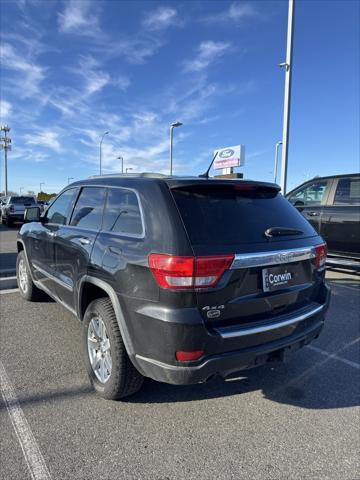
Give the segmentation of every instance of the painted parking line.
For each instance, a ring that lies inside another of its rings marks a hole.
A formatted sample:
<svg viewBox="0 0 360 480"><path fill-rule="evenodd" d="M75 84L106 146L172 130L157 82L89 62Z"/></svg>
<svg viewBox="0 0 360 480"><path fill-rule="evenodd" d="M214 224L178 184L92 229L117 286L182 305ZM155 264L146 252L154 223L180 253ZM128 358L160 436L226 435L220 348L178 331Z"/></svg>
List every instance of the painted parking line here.
<svg viewBox="0 0 360 480"><path fill-rule="evenodd" d="M312 345L308 345L307 348L323 355L330 359L336 360L348 365L357 369L360 369L360 364L356 362L351 361L344 358L321 349Z"/></svg>
<svg viewBox="0 0 360 480"><path fill-rule="evenodd" d="M0 295L3 294L15 293L19 291L19 289L17 288L13 288L15 289L10 289L0 290Z"/></svg>
<svg viewBox="0 0 360 480"><path fill-rule="evenodd" d="M12 424L23 453L27 465L32 479L35 480L51 480L51 476L49 472L44 459L38 445L16 396L15 391L9 379L5 369L1 361L0 362L0 391L8 412Z"/></svg>
<svg viewBox="0 0 360 480"><path fill-rule="evenodd" d="M331 283L331 287L341 287L351 291L359 293L360 289L356 284L350 285L339 283L334 281L332 282Z"/></svg>

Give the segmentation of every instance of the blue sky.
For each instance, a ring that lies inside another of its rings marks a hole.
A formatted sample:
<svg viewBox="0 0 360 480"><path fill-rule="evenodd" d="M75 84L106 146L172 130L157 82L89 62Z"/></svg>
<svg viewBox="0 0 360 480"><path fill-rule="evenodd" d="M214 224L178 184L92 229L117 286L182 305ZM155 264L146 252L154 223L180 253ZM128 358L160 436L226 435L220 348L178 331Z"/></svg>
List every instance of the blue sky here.
<svg viewBox="0 0 360 480"><path fill-rule="evenodd" d="M168 171L168 140L170 123L178 119L185 124L174 132L174 152L175 174L199 174L206 169L215 148L241 143L246 145L246 164L242 170L247 178L272 180L275 143L282 138L284 71L277 66L285 59L287 18L287 1L143 1L31 0L1 1L1 122L10 125L13 149L9 154L9 189L39 191L39 182L44 182L43 190L56 192L66 185L69 177L79 179L98 173L100 135L109 129L103 144L103 160L104 174L121 170L117 156L123 155L126 166L136 171ZM355 0L297 0L295 15L293 86L289 159L289 188L313 176L359 171L359 2ZM1 184L3 188L3 152L1 152Z"/></svg>

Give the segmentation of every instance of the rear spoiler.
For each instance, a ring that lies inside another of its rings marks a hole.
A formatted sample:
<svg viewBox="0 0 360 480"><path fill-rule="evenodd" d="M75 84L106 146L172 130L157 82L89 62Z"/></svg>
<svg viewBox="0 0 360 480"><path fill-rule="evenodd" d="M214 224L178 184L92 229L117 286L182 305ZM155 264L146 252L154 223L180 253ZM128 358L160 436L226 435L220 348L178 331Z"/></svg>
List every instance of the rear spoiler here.
<svg viewBox="0 0 360 480"><path fill-rule="evenodd" d="M261 182L249 180L235 179L207 179L203 179L189 180L166 180L167 184L168 184L170 189L188 189L193 190L207 188L209 187L218 188L224 187L229 188L234 188L240 191L253 190L253 191L258 189L263 190L267 190L275 192L279 192L282 188L278 185L273 183L265 182Z"/></svg>

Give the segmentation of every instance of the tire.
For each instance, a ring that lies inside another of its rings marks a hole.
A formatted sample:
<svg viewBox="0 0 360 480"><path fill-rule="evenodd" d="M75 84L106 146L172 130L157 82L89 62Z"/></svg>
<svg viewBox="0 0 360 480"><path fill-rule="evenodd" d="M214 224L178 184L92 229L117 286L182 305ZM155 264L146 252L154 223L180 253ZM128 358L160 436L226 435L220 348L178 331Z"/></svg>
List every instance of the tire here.
<svg viewBox="0 0 360 480"><path fill-rule="evenodd" d="M35 286L32 280L31 276L24 251L20 251L18 254L16 264L16 274L19 291L21 296L28 301L34 301L41 297L42 291Z"/></svg>
<svg viewBox="0 0 360 480"><path fill-rule="evenodd" d="M136 393L142 386L144 378L136 369L129 358L120 332L118 324L111 302L109 298L101 298L90 303L85 312L83 323L83 347L87 370L92 384L94 388L103 398L111 400L118 400Z"/></svg>

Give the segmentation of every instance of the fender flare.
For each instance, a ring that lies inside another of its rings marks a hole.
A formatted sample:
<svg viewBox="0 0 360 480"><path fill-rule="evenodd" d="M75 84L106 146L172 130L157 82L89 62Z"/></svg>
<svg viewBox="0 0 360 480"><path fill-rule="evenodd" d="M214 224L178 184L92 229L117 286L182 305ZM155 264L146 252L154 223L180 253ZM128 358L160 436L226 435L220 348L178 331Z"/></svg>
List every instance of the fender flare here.
<svg viewBox="0 0 360 480"><path fill-rule="evenodd" d="M133 346L120 303L117 295L115 291L111 285L103 280L93 277L89 275L84 275L80 280L78 284L77 306L78 316L81 322L83 319L81 313L81 301L83 285L85 282L90 283L100 288L106 292L109 297L113 307L115 314L122 338L124 342L125 347L128 354L133 363L137 366L137 363L135 359L135 352Z"/></svg>

